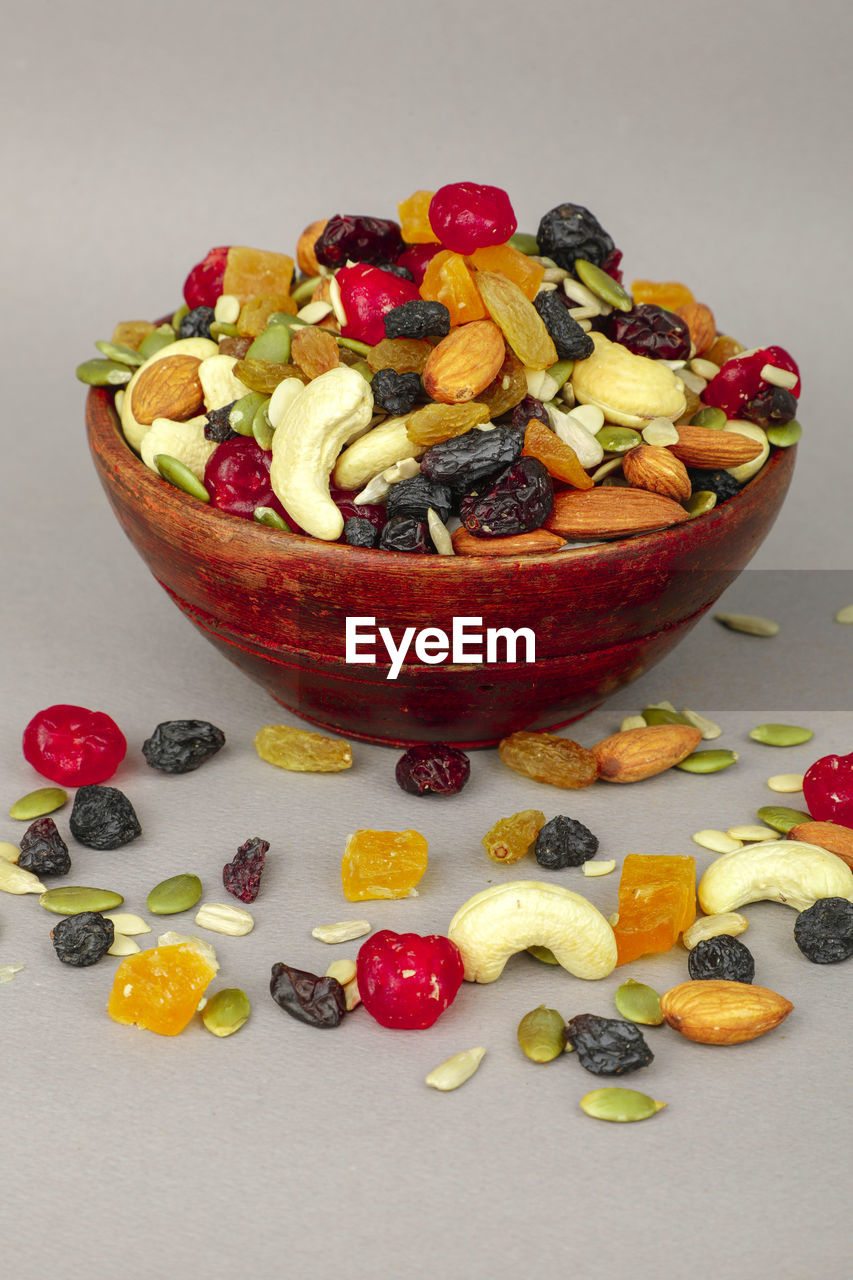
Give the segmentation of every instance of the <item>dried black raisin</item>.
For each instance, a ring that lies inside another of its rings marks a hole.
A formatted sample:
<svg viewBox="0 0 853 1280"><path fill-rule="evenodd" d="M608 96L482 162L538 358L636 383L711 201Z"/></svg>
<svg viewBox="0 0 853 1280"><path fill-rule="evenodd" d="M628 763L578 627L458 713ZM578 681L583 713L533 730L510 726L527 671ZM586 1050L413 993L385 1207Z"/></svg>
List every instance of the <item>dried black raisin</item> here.
<svg viewBox="0 0 853 1280"><path fill-rule="evenodd" d="M797 400L789 389L768 384L739 410L739 416L763 428L789 422L796 416L798 405Z"/></svg>
<svg viewBox="0 0 853 1280"><path fill-rule="evenodd" d="M36 875L67 875L71 868L71 860L67 846L51 817L43 817L35 821L27 828L20 842L21 853L16 864L20 867Z"/></svg>
<svg viewBox="0 0 853 1280"><path fill-rule="evenodd" d="M87 785L77 790L69 822L71 833L80 843L88 847L101 850L111 850L124 846L141 835L141 826L130 800L116 788L99 785Z"/></svg>
<svg viewBox="0 0 853 1280"><path fill-rule="evenodd" d="M450 314L448 308L440 302L425 300L411 300L391 309L384 317L385 334L389 338L410 338L423 339L429 336L443 337L448 335L450 330Z"/></svg>
<svg viewBox="0 0 853 1280"><path fill-rule="evenodd" d="M410 748L398 760L395 774L398 785L405 791L416 795L439 794L454 794L460 791L467 781L470 773L470 760L464 751L441 742L417 745Z"/></svg>
<svg viewBox="0 0 853 1280"><path fill-rule="evenodd" d="M841 897L818 899L813 905L799 914L794 924L794 937L797 945L807 959L817 964L832 964L848 959L853 953L853 902Z"/></svg>
<svg viewBox="0 0 853 1280"><path fill-rule="evenodd" d="M211 723L201 720L190 719L165 722L158 724L152 736L143 742L142 751L149 766L169 774L183 774L197 769L221 749L225 742L225 734Z"/></svg>
<svg viewBox="0 0 853 1280"><path fill-rule="evenodd" d="M538 293L534 300L534 304L554 343L558 356L562 360L583 360L590 356L594 349L593 340L570 314L567 307L554 290Z"/></svg>
<svg viewBox="0 0 853 1280"><path fill-rule="evenodd" d="M321 977L280 962L272 966L270 988L271 996L279 1006L294 1018L315 1027L326 1028L338 1026L346 1011L346 997L341 983L331 977Z"/></svg>
<svg viewBox="0 0 853 1280"><path fill-rule="evenodd" d="M421 474L448 487L457 493L467 490L501 471L520 457L524 438L510 426L499 426L489 431L471 430L459 436L431 446L421 458Z"/></svg>
<svg viewBox="0 0 853 1280"><path fill-rule="evenodd" d="M550 419L547 411L542 401L528 394L513 410L511 424L513 428L520 431L523 435L531 419L535 419L550 427Z"/></svg>
<svg viewBox="0 0 853 1280"><path fill-rule="evenodd" d="M700 940L688 954L688 969L691 979L698 980L719 979L751 984L754 977L755 965L753 956L749 950L738 938L727 935L720 935Z"/></svg>
<svg viewBox="0 0 853 1280"><path fill-rule="evenodd" d="M391 486L386 502L386 508L389 519L398 516L403 516L418 520L426 520L428 509L433 509L442 521L446 521L452 509L452 497L450 488L420 473Z"/></svg>
<svg viewBox="0 0 853 1280"><path fill-rule="evenodd" d="M582 823L563 815L558 815L543 826L538 834L534 848L535 857L540 865L551 870L556 870L571 866L579 866L596 855L599 845L597 837Z"/></svg>
<svg viewBox="0 0 853 1280"><path fill-rule="evenodd" d="M717 504L721 503L732 497L740 491L741 484L725 470L713 470L694 468L687 468L693 492L706 491L714 492L717 496Z"/></svg>
<svg viewBox="0 0 853 1280"><path fill-rule="evenodd" d="M248 840L239 848L233 860L223 867L223 884L227 891L244 903L252 903L257 899L266 856L270 846L269 841L256 837Z"/></svg>
<svg viewBox="0 0 853 1280"><path fill-rule="evenodd" d="M351 517L344 522L343 537L347 545L364 548L375 548L379 535L379 530L369 519L361 517Z"/></svg>
<svg viewBox="0 0 853 1280"><path fill-rule="evenodd" d="M654 1055L647 1045L640 1029L634 1024L619 1020L605 1018L590 1014L575 1016L566 1026L565 1037L577 1052L579 1061L584 1068L596 1075L623 1075L652 1063Z"/></svg>
<svg viewBox="0 0 853 1280"><path fill-rule="evenodd" d="M389 367L375 371L371 385L375 407L395 416L409 413L422 390L421 380L418 374L413 372L399 373Z"/></svg>
<svg viewBox="0 0 853 1280"><path fill-rule="evenodd" d="M564 203L552 209L542 217L536 236L540 254L550 258L566 271L572 271L576 258L582 258L600 267L615 248L614 242L592 213L585 207L571 203Z"/></svg>
<svg viewBox="0 0 853 1280"><path fill-rule="evenodd" d="M234 431L230 424L230 413L237 401L233 401L221 408L207 411L205 424L203 431L205 439L217 443L222 443L227 440L235 438L238 433Z"/></svg>
<svg viewBox="0 0 853 1280"><path fill-rule="evenodd" d="M113 944L115 932L113 922L98 912L87 911L63 918L50 933L58 957L61 961L76 967L87 967L101 959Z"/></svg>
<svg viewBox="0 0 853 1280"><path fill-rule="evenodd" d="M403 516L395 516L386 523L381 532L378 549L388 551L410 553L434 553L434 546L429 535L427 522Z"/></svg>
<svg viewBox="0 0 853 1280"><path fill-rule="evenodd" d="M191 310L181 318L179 329L179 339L200 337L210 339L210 326L214 319L214 309L207 306L200 306Z"/></svg>
<svg viewBox="0 0 853 1280"><path fill-rule="evenodd" d="M537 458L522 457L498 476L487 489L467 495L463 500L460 509L460 516L467 530L474 535L482 537L513 536L539 528L550 513L553 505L553 483L545 467Z"/></svg>

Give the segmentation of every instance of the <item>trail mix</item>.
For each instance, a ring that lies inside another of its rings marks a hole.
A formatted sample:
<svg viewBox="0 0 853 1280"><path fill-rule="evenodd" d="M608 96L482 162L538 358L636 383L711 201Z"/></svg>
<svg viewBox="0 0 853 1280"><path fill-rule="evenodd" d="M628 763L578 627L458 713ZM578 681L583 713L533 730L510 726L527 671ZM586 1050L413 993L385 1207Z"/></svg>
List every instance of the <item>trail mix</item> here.
<svg viewBox="0 0 853 1280"><path fill-rule="evenodd" d="M542 215L536 235L520 233L508 195L497 187L462 182L412 195L398 205L399 220L340 214L310 224L299 238L295 256L240 246L217 246L188 273L182 305L169 323L124 322L76 372L85 383L113 389L124 435L146 466L200 501L272 529L391 552L450 555L526 555L666 528L703 515L731 498L762 469L772 449L796 444L800 374L790 354L778 345L748 350L718 327L712 311L681 282L623 281L619 248L591 211L565 201Z"/></svg>

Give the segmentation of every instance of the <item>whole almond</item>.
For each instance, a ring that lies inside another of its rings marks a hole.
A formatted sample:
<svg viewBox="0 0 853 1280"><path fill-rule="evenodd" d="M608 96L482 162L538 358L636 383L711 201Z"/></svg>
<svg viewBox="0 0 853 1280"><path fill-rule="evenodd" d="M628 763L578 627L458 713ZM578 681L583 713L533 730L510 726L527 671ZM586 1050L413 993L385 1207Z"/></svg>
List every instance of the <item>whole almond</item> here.
<svg viewBox="0 0 853 1280"><path fill-rule="evenodd" d="M695 750L702 738L701 730L690 725L662 724L621 731L601 741L592 748L599 765L599 776L604 780L620 783L628 783L654 776L678 764Z"/></svg>
<svg viewBox="0 0 853 1280"><path fill-rule="evenodd" d="M788 839L816 845L837 856L853 869L853 829L830 822L815 822L801 823L791 828L787 833Z"/></svg>
<svg viewBox="0 0 853 1280"><path fill-rule="evenodd" d="M623 473L630 485L668 497L680 502L691 496L692 486L685 465L666 447L642 445L627 452L622 459Z"/></svg>
<svg viewBox="0 0 853 1280"><path fill-rule="evenodd" d="M493 381L504 362L506 351L503 335L497 325L489 320L478 320L454 328L433 350L427 361L422 377L424 387L431 398L441 403L454 404L472 400Z"/></svg>
<svg viewBox="0 0 853 1280"><path fill-rule="evenodd" d="M313 277L321 273L315 250L315 245L329 219L323 219L311 223L303 231L298 239L296 253L298 269L305 275Z"/></svg>
<svg viewBox="0 0 853 1280"><path fill-rule="evenodd" d="M700 356L705 354L714 343L716 336L716 324L714 316L710 308L705 304L695 301L676 308L675 312L687 323L695 355Z"/></svg>
<svg viewBox="0 0 853 1280"><path fill-rule="evenodd" d="M451 538L456 555L493 557L502 556L520 556L556 551L565 545L564 540L557 535L540 528L520 535L488 538L475 537L462 526L454 532Z"/></svg>
<svg viewBox="0 0 853 1280"><path fill-rule="evenodd" d="M705 469L725 469L738 466L751 461L760 455L763 447L759 442L736 432L716 430L712 428L683 424L678 426L679 443L669 446L671 452L687 466Z"/></svg>
<svg viewBox="0 0 853 1280"><path fill-rule="evenodd" d="M545 528L565 537L578 539L618 537L667 527L688 520L687 511L671 499L643 488L615 487L597 487L585 491L567 490L555 495L552 512L544 523Z"/></svg>
<svg viewBox="0 0 853 1280"><path fill-rule="evenodd" d="M157 360L141 371L132 391L131 410L138 424L151 425L157 417L177 421L185 421L199 414L204 407L203 388L197 372L201 362L198 358L187 355L177 355Z"/></svg>
<svg viewBox="0 0 853 1280"><path fill-rule="evenodd" d="M661 996L660 1006L665 1021L688 1039L707 1044L730 1045L754 1039L775 1028L787 1017L794 1007L790 1001L769 989L749 984L724 980L711 979L683 982Z"/></svg>

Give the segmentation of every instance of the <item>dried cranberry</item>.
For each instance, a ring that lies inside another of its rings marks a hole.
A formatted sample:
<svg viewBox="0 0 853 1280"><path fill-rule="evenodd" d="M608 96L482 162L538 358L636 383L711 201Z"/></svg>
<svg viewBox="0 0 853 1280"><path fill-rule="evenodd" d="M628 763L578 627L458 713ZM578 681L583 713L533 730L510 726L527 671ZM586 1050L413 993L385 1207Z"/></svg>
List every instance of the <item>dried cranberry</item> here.
<svg viewBox="0 0 853 1280"><path fill-rule="evenodd" d="M381 532L379 543L379 550L407 553L432 553L434 549L428 530L427 522L403 516L397 516L388 520Z"/></svg>
<svg viewBox="0 0 853 1280"><path fill-rule="evenodd" d="M450 314L448 308L440 302L428 300L419 300L405 303L387 313L384 320L385 334L387 338L405 338L424 339L430 336L446 337L450 330Z"/></svg>
<svg viewBox="0 0 853 1280"><path fill-rule="evenodd" d="M614 248L607 255L601 263L601 269L609 275L621 285L623 282L623 272L620 266L623 256L622 250Z"/></svg>
<svg viewBox="0 0 853 1280"><path fill-rule="evenodd" d="M538 458L522 457L500 474L488 489L482 493L474 492L463 499L459 514L468 532L481 537L512 536L539 528L550 513L553 505L553 485L549 474Z"/></svg>
<svg viewBox="0 0 853 1280"><path fill-rule="evenodd" d="M223 867L223 884L228 893L245 903L252 903L257 899L266 856L270 846L268 841L255 837L248 840L239 848L232 861Z"/></svg>
<svg viewBox="0 0 853 1280"><path fill-rule="evenodd" d="M460 254L471 254L478 248L505 243L517 230L517 221L507 193L500 188L469 182L460 182L443 186L435 194L430 203L428 213L431 229L445 248Z"/></svg>
<svg viewBox="0 0 853 1280"><path fill-rule="evenodd" d="M591 355L594 349L593 340L570 314L568 309L561 300L565 295L559 295L554 291L548 291L536 295L534 304L554 343L559 358L569 360L582 360Z"/></svg>
<svg viewBox="0 0 853 1280"><path fill-rule="evenodd" d="M459 950L449 938L437 935L398 934L389 930L380 930L360 947L357 959L357 985L364 1007L382 1026L398 1029L424 1029L433 1025L440 1015L454 1000L463 980L464 966Z"/></svg>
<svg viewBox="0 0 853 1280"><path fill-rule="evenodd" d="M77 786L103 782L112 777L126 754L126 739L114 721L105 713L67 704L56 704L37 713L25 728L23 736L23 753L28 762L40 773L51 781L64 785Z"/></svg>
<svg viewBox="0 0 853 1280"><path fill-rule="evenodd" d="M406 267L411 273L416 284L421 285L428 265L434 255L442 250L442 246L437 243L431 243L407 246L397 260L397 265Z"/></svg>
<svg viewBox="0 0 853 1280"><path fill-rule="evenodd" d="M601 267L615 247L612 239L589 210L582 206L565 202L546 213L540 222L536 237L540 254L549 257L565 270L572 271L577 257Z"/></svg>
<svg viewBox="0 0 853 1280"><path fill-rule="evenodd" d="M375 407L395 416L409 413L422 390L421 378L414 372L399 373L391 368L384 368L376 371L371 384Z"/></svg>
<svg viewBox="0 0 853 1280"><path fill-rule="evenodd" d="M204 474L204 483L210 495L211 505L224 512L252 520L256 506L269 506L286 520L290 527L295 528L274 493L270 480L271 453L263 450L253 438L240 436L220 443L207 462Z"/></svg>
<svg viewBox="0 0 853 1280"><path fill-rule="evenodd" d="M777 424L783 424L791 421L796 415L798 402L789 390L770 384L765 384L758 394L741 407L739 416L764 428Z"/></svg>
<svg viewBox="0 0 853 1280"><path fill-rule="evenodd" d="M342 336L364 342L371 346L377 345L385 336L384 318L387 313L405 302L417 300L421 297L417 286L375 266L359 264L354 266L341 268L336 275L347 323L342 328Z"/></svg>
<svg viewBox="0 0 853 1280"><path fill-rule="evenodd" d="M407 750L397 763L395 776L398 784L403 790L415 795L436 794L455 794L463 788L469 778L470 764L468 756L459 749L440 742L413 746Z"/></svg>
<svg viewBox="0 0 853 1280"><path fill-rule="evenodd" d="M528 394L512 411L512 427L524 433L531 419L535 419L550 427L550 421L548 413L542 401Z"/></svg>
<svg viewBox="0 0 853 1280"><path fill-rule="evenodd" d="M625 347L634 354L659 359L680 360L689 358L691 349L690 333L686 321L674 313L652 304L636 304L630 312L612 311L604 327L605 333L614 341Z"/></svg>
<svg viewBox="0 0 853 1280"><path fill-rule="evenodd" d="M456 493L470 489L504 469L520 457L523 445L522 434L512 427L503 425L488 431L471 430L461 435L431 446L421 458L421 475L447 486Z"/></svg>
<svg viewBox="0 0 853 1280"><path fill-rule="evenodd" d="M21 852L17 863L19 867L36 875L66 875L71 869L71 861L68 849L51 817L43 817L30 824L23 836L20 843Z"/></svg>
<svg viewBox="0 0 853 1280"><path fill-rule="evenodd" d="M230 246L220 246L210 250L204 259L191 270L184 284L183 293L186 304L191 310L202 306L213 307L221 294Z"/></svg>
<svg viewBox="0 0 853 1280"><path fill-rule="evenodd" d="M281 1008L293 1017L309 1025L321 1028L331 1028L339 1025L346 1011L346 997L342 986L338 980L332 977L321 977L280 962L272 965L270 987L271 996Z"/></svg>
<svg viewBox="0 0 853 1280"><path fill-rule="evenodd" d="M314 246L314 250L318 263L331 267L343 266L348 260L360 263L380 263L395 262L404 248L399 223L369 216L336 214L329 219Z"/></svg>
<svg viewBox="0 0 853 1280"><path fill-rule="evenodd" d="M337 507L346 520L353 518L368 520L377 530L381 530L386 521L387 515L385 507L379 504L363 503L357 503L353 500L353 496L347 491L332 488L330 494Z"/></svg>
<svg viewBox="0 0 853 1280"><path fill-rule="evenodd" d="M816 760L804 774L803 793L811 817L816 821L837 823L842 826L853 827L853 753L844 756L828 755Z"/></svg>

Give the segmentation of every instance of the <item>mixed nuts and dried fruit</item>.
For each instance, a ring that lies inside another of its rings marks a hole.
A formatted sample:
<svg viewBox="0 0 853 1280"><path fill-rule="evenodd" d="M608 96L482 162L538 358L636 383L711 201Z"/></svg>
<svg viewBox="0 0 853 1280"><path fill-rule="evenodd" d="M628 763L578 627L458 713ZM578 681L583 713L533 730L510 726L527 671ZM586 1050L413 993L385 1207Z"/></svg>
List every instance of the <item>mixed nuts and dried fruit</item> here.
<svg viewBox="0 0 853 1280"><path fill-rule="evenodd" d="M615 241L586 207L566 201L542 215L536 235L520 233L507 192L492 186L459 181L434 192L419 190L398 205L399 220L340 214L311 223L299 238L295 256L240 246L216 246L188 273L183 304L168 323L124 322L76 372L89 385L113 389L125 439L147 467L198 500L276 531L394 552L448 555L530 555L672 527L728 501L763 468L772 449L794 445L802 433L795 417L801 382L795 360L779 345L745 350L683 283L637 280L626 290Z"/></svg>

